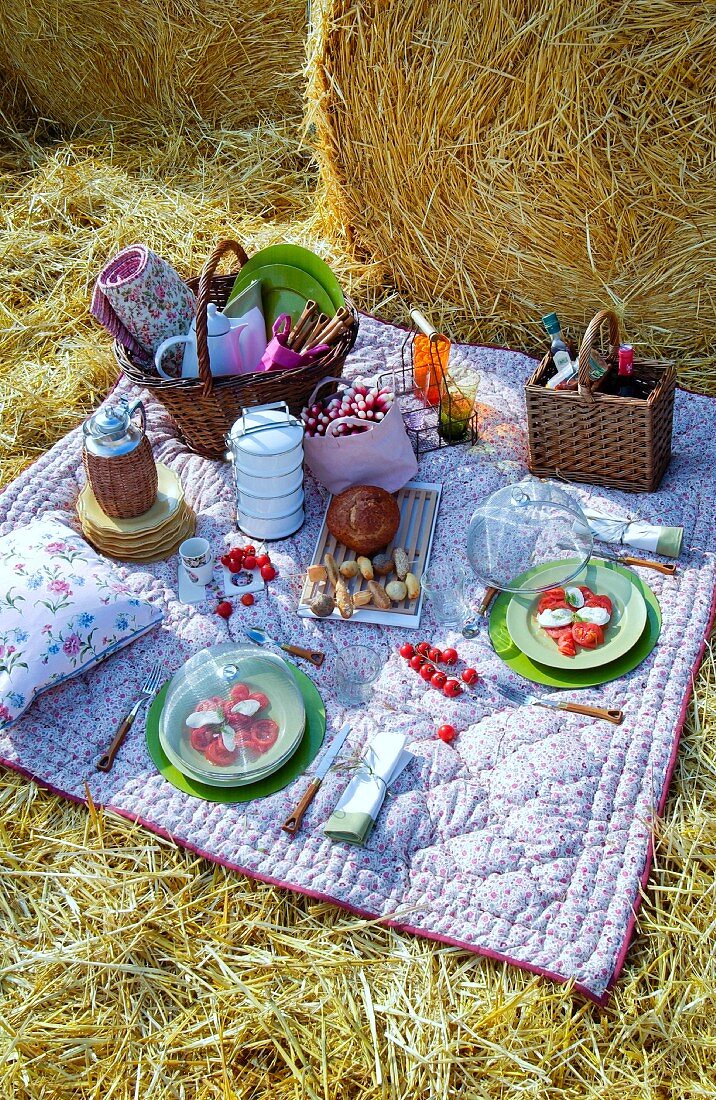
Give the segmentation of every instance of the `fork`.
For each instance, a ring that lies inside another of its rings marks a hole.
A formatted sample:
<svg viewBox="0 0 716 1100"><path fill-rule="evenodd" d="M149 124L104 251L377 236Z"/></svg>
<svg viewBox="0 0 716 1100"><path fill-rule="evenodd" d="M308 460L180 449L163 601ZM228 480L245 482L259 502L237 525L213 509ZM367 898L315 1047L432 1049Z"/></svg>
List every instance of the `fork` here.
<svg viewBox="0 0 716 1100"><path fill-rule="evenodd" d="M155 695L160 685L162 669L161 663L157 663L153 667L140 690L140 696L123 719L116 732L113 740L107 752L97 760L96 769L105 772L110 772L115 756L131 727L142 705Z"/></svg>
<svg viewBox="0 0 716 1100"><path fill-rule="evenodd" d="M606 709L583 704L554 700L548 697L531 695L510 685L495 683L493 685L499 694L515 705L533 705L576 713L606 720L614 724L621 724L623 720L623 712L617 708Z"/></svg>

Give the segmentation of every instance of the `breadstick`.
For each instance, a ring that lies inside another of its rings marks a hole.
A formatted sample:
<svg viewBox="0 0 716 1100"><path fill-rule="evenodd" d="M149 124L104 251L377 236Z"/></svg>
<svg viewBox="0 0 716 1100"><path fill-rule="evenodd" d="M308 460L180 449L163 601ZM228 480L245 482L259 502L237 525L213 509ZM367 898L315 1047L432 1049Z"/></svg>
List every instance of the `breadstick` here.
<svg viewBox="0 0 716 1100"><path fill-rule="evenodd" d="M337 564L333 555L328 553L324 554L324 562L329 582L335 587L339 580L339 573Z"/></svg>
<svg viewBox="0 0 716 1100"><path fill-rule="evenodd" d="M407 595L409 600L415 600L420 594L421 588L420 581L414 573L408 572L405 578L405 583L407 590Z"/></svg>
<svg viewBox="0 0 716 1100"><path fill-rule="evenodd" d="M408 558L404 549L400 547L396 547L393 551L393 556L395 564L395 569L397 576L400 581L404 581L408 572L410 567Z"/></svg>
<svg viewBox="0 0 716 1100"><path fill-rule="evenodd" d="M387 594L383 586L373 579L368 582L368 588L372 597L372 601L376 607L385 610L390 609L392 605L390 598Z"/></svg>
<svg viewBox="0 0 716 1100"><path fill-rule="evenodd" d="M343 619L349 619L353 613L353 601L350 593L343 579L339 577L335 586L335 602Z"/></svg>
<svg viewBox="0 0 716 1100"><path fill-rule="evenodd" d="M370 580L374 579L374 572L372 563L369 558L360 555L357 559L357 564L363 579Z"/></svg>

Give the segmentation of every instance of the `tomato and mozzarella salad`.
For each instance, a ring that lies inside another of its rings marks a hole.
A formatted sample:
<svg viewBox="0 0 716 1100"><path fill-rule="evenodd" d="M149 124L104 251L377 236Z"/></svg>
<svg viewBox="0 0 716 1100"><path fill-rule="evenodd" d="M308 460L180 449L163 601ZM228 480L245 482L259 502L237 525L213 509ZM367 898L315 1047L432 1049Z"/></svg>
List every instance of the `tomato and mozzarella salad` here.
<svg viewBox="0 0 716 1100"><path fill-rule="evenodd" d="M610 621L613 611L612 602L608 596L595 593L585 585L552 588L545 592L538 602L535 614L537 624L555 641L560 652L565 656L574 657L580 648L595 649L604 642L604 629Z"/></svg>
<svg viewBox="0 0 716 1100"><path fill-rule="evenodd" d="M192 748L203 755L211 764L227 767L236 762L243 749L257 756L263 754L275 744L279 733L279 726L273 719L259 716L270 706L269 698L262 692L253 690L245 683L236 683L231 688L227 698L213 696L200 701L185 720L186 736Z"/></svg>

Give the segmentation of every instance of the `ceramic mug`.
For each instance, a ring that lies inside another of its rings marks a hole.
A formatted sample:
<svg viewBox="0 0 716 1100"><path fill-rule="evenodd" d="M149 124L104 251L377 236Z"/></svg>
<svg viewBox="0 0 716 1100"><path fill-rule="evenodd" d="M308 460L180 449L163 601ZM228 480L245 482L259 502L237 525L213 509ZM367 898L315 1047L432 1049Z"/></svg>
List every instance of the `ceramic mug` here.
<svg viewBox="0 0 716 1100"><path fill-rule="evenodd" d="M213 577L214 563L209 542L205 538L193 537L183 542L179 548L179 557L189 578L193 583L205 585L209 583Z"/></svg>

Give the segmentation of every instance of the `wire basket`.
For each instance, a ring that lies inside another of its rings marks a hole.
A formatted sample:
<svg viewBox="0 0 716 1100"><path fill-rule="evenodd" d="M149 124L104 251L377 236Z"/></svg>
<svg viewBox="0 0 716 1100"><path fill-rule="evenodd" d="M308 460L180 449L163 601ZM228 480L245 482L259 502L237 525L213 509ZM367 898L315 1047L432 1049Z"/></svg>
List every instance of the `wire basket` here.
<svg viewBox="0 0 716 1100"><path fill-rule="evenodd" d="M411 323L401 347L401 365L380 376L382 384L392 386L396 395L401 397L401 407L407 432L418 460L424 455L442 448L466 442L473 446L477 442L479 417L474 402L466 402L453 383L448 368L450 341L430 324L420 311L412 310L410 314Z"/></svg>
<svg viewBox="0 0 716 1100"><path fill-rule="evenodd" d="M358 314L348 298L344 303L353 316L353 324L325 354L302 368L215 378L211 374L208 349L206 312L208 303L213 301L221 310L226 305L238 272L217 276L216 269L225 252L233 252L242 267L248 261L243 246L234 241L226 240L220 242L206 263L200 277L188 280L188 284L197 294L197 351L199 366L199 377L168 380L160 377L152 365L148 367L139 362L131 352L118 343L113 346L121 371L134 383L146 388L163 404L174 420L180 435L192 451L212 459L225 458L227 433L244 408L284 400L292 413L299 414L315 386L326 374L340 376L345 360L355 341L358 328Z"/></svg>

